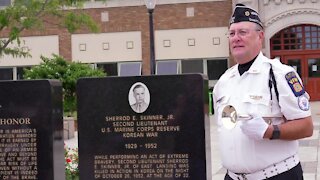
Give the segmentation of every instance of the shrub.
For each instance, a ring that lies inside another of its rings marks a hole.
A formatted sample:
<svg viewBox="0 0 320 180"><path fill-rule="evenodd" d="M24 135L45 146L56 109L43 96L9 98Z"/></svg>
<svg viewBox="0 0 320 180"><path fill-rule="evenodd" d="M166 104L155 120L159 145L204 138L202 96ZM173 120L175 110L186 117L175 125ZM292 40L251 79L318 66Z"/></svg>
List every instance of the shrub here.
<svg viewBox="0 0 320 180"><path fill-rule="evenodd" d="M30 69L24 69L24 79L57 79L62 82L63 92L63 104L65 116L71 116L76 110L76 83L79 78L84 77L103 77L107 75L100 69L92 69L89 65L77 62L67 62L64 58L54 54L52 59L45 57L41 57L42 61L39 65L35 66Z"/></svg>

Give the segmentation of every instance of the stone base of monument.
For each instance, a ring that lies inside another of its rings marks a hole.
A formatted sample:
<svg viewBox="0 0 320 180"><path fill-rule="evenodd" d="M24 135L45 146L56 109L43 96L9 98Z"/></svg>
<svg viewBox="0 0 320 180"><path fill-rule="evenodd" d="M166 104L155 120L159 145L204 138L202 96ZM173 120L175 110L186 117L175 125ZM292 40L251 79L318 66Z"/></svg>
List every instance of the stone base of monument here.
<svg viewBox="0 0 320 180"><path fill-rule="evenodd" d="M72 138L74 138L75 128L75 118L73 117L64 117L63 125L64 127L64 139L66 140Z"/></svg>

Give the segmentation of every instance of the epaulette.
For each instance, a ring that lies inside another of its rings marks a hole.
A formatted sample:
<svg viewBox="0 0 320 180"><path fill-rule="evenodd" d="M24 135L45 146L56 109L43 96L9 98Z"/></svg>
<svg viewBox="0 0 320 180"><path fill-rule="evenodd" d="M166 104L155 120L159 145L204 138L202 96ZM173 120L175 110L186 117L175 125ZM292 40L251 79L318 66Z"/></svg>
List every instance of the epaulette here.
<svg viewBox="0 0 320 180"><path fill-rule="evenodd" d="M282 63L279 59L275 58L276 59L268 59L268 61L272 66L274 71L279 72L280 69L280 72L284 72L284 74L285 74L294 70L291 66L287 65Z"/></svg>
<svg viewBox="0 0 320 180"><path fill-rule="evenodd" d="M272 68L276 75L277 73L281 78L281 76L284 77L293 93L296 97L300 97L301 96L305 93L305 88L304 90L303 84L295 69L291 66L284 64L279 61L279 59L272 59L274 60L269 60L270 63ZM272 80L275 81L275 78ZM271 73L270 74L271 76Z"/></svg>

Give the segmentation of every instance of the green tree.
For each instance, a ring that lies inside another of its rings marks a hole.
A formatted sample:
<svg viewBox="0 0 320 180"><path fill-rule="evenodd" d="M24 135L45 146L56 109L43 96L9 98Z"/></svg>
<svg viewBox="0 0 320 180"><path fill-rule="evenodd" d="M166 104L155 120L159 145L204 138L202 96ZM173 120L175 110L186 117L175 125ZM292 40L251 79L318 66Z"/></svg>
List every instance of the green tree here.
<svg viewBox="0 0 320 180"><path fill-rule="evenodd" d="M44 24L53 24L59 27L67 29L71 34L81 27L87 27L90 31L94 32L98 32L99 28L93 19L83 11L79 10L85 1L86 0L14 0L12 5L0 10L0 33L2 37L7 37L0 40L0 56L6 55L10 55L16 57L25 57L30 56L29 52L24 48L20 47L21 42L19 37L23 31L30 30L40 30L44 29ZM9 47L8 45L12 43L16 43L19 47Z"/></svg>
<svg viewBox="0 0 320 180"><path fill-rule="evenodd" d="M42 61L40 65L34 66L30 69L24 69L24 73L23 75L24 79L57 79L62 82L63 92L63 101L65 116L69 116L76 111L76 83L79 78L84 77L104 77L107 75L100 69L92 69L89 65L76 62L71 62L67 61L63 58L57 55L53 55L52 59L44 57L41 57Z"/></svg>

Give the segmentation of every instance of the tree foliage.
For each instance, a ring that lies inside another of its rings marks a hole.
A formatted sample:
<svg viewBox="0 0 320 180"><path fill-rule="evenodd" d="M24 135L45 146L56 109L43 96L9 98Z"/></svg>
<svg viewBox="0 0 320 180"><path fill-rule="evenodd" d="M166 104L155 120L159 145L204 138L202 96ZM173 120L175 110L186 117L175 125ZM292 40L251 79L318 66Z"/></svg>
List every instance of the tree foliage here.
<svg viewBox="0 0 320 180"><path fill-rule="evenodd" d="M0 10L0 34L5 34L7 37L0 40L0 56L6 55L10 55L16 57L25 57L30 55L27 49L20 47L21 42L20 37L21 33L26 30L39 30L43 29L45 24L52 24L57 26L63 28L67 29L71 34L81 27L86 27L93 32L98 32L99 30L98 26L92 18L83 11L79 10L83 4L85 0L14 0L12 5ZM8 45L15 42L18 46L13 48Z"/></svg>
<svg viewBox="0 0 320 180"><path fill-rule="evenodd" d="M39 65L35 66L30 69L24 69L24 79L57 79L62 82L63 92L63 98L64 112L70 114L76 111L76 83L79 78L84 77L103 77L107 75L100 69L92 69L89 65L76 62L70 62L59 56L53 55L52 59L44 57L41 57L42 61Z"/></svg>

